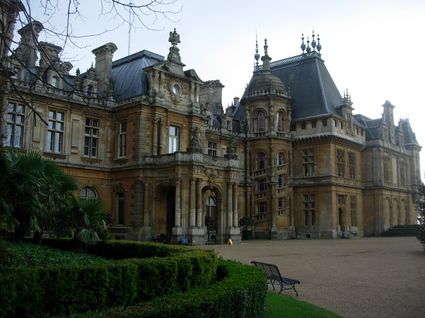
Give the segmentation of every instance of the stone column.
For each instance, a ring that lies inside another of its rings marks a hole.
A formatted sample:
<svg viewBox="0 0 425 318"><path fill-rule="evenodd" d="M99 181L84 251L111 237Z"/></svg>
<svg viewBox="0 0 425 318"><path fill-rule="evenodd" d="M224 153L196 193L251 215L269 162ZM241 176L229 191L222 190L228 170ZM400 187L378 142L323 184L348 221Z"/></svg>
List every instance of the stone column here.
<svg viewBox="0 0 425 318"><path fill-rule="evenodd" d="M232 187L232 183L229 182L227 188L227 210L228 222L227 222L229 227L232 227L233 223L233 198Z"/></svg>
<svg viewBox="0 0 425 318"><path fill-rule="evenodd" d="M196 181L193 177L190 181L190 209L189 207L190 213L190 227L194 227L196 224Z"/></svg>
<svg viewBox="0 0 425 318"><path fill-rule="evenodd" d="M201 227L203 226L202 209L202 202L201 183L201 179L198 178L196 184L196 198L197 196L196 203L196 214L197 227Z"/></svg>
<svg viewBox="0 0 425 318"><path fill-rule="evenodd" d="M238 205L238 198L237 191L237 187L236 183L233 183L233 192L234 208L234 212L233 210L234 216L233 225L234 227L238 227L239 225Z"/></svg>
<svg viewBox="0 0 425 318"><path fill-rule="evenodd" d="M158 123L159 119L158 118L154 118L153 121L153 125L152 150L152 155L156 155L158 154L157 151L158 147L157 143L158 137Z"/></svg>
<svg viewBox="0 0 425 318"><path fill-rule="evenodd" d="M144 198L143 217L143 224L145 227L150 225L149 214L149 205L151 201L150 198L150 184L146 182L144 184Z"/></svg>
<svg viewBox="0 0 425 318"><path fill-rule="evenodd" d="M176 185L175 198L175 227L181 227L181 181L182 180L178 179L175 184Z"/></svg>

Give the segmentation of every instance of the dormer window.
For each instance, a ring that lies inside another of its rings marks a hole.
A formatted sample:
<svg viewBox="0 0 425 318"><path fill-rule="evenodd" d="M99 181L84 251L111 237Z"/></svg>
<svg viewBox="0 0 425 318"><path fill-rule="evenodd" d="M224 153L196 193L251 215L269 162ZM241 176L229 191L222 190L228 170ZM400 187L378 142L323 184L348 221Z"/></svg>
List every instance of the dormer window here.
<svg viewBox="0 0 425 318"><path fill-rule="evenodd" d="M93 94L93 85L89 84L91 85L88 85L87 90L87 96L92 96Z"/></svg>
<svg viewBox="0 0 425 318"><path fill-rule="evenodd" d="M55 75L53 77L52 75L51 84L51 85L57 88L59 88L59 85L60 81L59 76Z"/></svg>

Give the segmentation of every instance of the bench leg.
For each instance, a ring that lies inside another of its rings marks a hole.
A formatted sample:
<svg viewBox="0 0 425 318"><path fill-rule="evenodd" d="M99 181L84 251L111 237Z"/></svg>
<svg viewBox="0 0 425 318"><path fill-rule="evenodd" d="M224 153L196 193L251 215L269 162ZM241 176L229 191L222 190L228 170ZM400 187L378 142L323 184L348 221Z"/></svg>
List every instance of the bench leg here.
<svg viewBox="0 0 425 318"><path fill-rule="evenodd" d="M295 292L297 297L298 297L298 293L295 287L295 284L293 284L292 287Z"/></svg>

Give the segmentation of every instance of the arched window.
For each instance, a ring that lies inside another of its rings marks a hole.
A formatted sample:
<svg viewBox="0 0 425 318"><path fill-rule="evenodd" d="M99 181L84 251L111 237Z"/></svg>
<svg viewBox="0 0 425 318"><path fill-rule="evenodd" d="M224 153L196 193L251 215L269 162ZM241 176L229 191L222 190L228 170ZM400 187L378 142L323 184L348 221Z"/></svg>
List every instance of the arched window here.
<svg viewBox="0 0 425 318"><path fill-rule="evenodd" d="M98 197L95 189L87 186L82 189L81 188L80 195L80 199L85 200L90 200L97 199Z"/></svg>
<svg viewBox="0 0 425 318"><path fill-rule="evenodd" d="M259 154L258 152L257 159L257 170L261 170L266 168L266 155L264 153L260 152Z"/></svg>
<svg viewBox="0 0 425 318"><path fill-rule="evenodd" d="M93 84L92 86L91 84L87 86L87 96L92 96L93 94Z"/></svg>
<svg viewBox="0 0 425 318"><path fill-rule="evenodd" d="M257 116L257 121L258 131L261 132L266 130L265 117L265 113L262 111L258 111Z"/></svg>
<svg viewBox="0 0 425 318"><path fill-rule="evenodd" d="M278 132L283 132L285 128L284 123L284 121L285 117L283 112L282 111L278 111L276 117L277 122L276 127Z"/></svg>

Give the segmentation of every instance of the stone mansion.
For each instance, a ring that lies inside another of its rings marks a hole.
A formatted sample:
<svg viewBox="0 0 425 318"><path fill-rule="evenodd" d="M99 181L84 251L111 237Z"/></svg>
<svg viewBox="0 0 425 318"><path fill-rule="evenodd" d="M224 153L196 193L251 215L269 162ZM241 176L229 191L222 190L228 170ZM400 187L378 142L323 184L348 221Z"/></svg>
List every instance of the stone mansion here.
<svg viewBox="0 0 425 318"><path fill-rule="evenodd" d="M393 117L394 106L387 100L383 105L382 117L374 119L353 112L352 102L348 93L341 96L321 57L320 39L312 34L312 41L302 42L300 55L271 62L266 41L262 57L256 50L253 75L241 98L235 98L231 106L223 110L222 101L222 83L218 80L202 80L195 70L185 68L179 52L180 35L175 30L169 34L170 49L166 56L144 50L117 60L112 59L117 46L110 42L93 50L95 66L71 76L72 64L58 58L62 48L50 43L39 42L37 37L44 25L35 21L19 30L20 42L12 54L7 54L2 61L11 71L9 90L2 90L1 104L6 124L2 133L2 145L27 151L36 151L53 160L79 182L81 199L99 198L111 215L110 231L118 238L148 240L160 236L174 242L184 238L193 244L224 243L230 238L235 242L241 241L243 234L262 239L317 238L337 238L346 235L370 236L379 234L393 226L416 223L415 196L417 181L420 177L419 156L420 148L408 120L402 119L396 124ZM37 111L42 117L35 116L31 108Z"/></svg>

